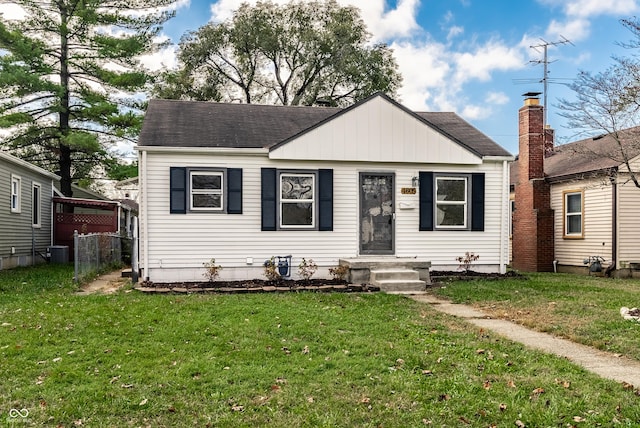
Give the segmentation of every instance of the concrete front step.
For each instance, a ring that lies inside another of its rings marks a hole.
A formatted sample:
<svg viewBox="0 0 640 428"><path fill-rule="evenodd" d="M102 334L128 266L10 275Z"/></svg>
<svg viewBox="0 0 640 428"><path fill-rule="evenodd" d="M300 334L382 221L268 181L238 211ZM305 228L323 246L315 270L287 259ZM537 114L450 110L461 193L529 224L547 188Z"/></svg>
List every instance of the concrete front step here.
<svg viewBox="0 0 640 428"><path fill-rule="evenodd" d="M426 282L419 280L381 280L374 284L379 287L381 291L391 293L401 293L418 292L422 292L426 290Z"/></svg>
<svg viewBox="0 0 640 428"><path fill-rule="evenodd" d="M417 271L408 269L375 269L370 271L370 281L374 284L376 284L376 281L393 280L406 280L410 281L415 280L419 280L419 274Z"/></svg>
<svg viewBox="0 0 640 428"><path fill-rule="evenodd" d="M419 272L409 269L402 269L396 268L394 269L379 269L371 270L370 283L381 288L379 289L384 292L396 293L405 292L418 292L425 291L426 287L426 282L419 279Z"/></svg>

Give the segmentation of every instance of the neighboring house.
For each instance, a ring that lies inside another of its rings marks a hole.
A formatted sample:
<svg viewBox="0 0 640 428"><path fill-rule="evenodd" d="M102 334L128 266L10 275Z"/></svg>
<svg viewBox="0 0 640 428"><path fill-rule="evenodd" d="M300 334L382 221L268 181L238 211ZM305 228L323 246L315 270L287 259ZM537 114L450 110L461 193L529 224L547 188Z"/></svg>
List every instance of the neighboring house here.
<svg viewBox="0 0 640 428"><path fill-rule="evenodd" d="M536 98L525 99L525 106L520 109L520 157L513 165L512 181L515 189L515 208L513 222L513 268L529 271L553 271L554 267L559 271L588 271L584 261L592 256L604 257L603 269L610 265L624 275L632 273L630 268L640 264L640 191L630 179L630 174L622 162L610 158L621 152L612 136L598 136L553 148L552 132L543 128L542 108ZM640 170L640 150L631 144L632 139L636 141L640 128L621 131L621 140L635 170Z"/></svg>
<svg viewBox="0 0 640 428"><path fill-rule="evenodd" d="M46 260L47 248L52 245L52 209L53 183L60 177L4 152L0 151L0 269L29 265Z"/></svg>
<svg viewBox="0 0 640 428"><path fill-rule="evenodd" d="M414 113L385 95L377 94L348 108L301 107L158 100L150 100L139 142L140 188L141 278L156 282L203 281L203 264L213 258L223 268L220 279L242 279L263 278L263 262L273 256L292 255L293 277L302 258L315 260L319 267L316 277L329 277L328 269L337 265L340 259L351 258L392 261L399 258L429 259L435 269L458 269L456 258L468 251L481 255L473 269L504 273L508 260L508 227L509 165L512 155L454 113Z"/></svg>

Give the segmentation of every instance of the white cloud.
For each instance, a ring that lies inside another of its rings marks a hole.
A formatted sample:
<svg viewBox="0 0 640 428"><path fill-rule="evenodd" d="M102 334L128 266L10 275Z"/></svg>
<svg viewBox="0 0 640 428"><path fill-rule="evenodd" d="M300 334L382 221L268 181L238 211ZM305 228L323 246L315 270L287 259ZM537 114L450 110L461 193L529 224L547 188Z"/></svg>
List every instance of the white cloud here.
<svg viewBox="0 0 640 428"><path fill-rule="evenodd" d="M487 94L486 101L489 103L498 105L502 105L506 104L510 101L508 96L505 93L501 92L491 92Z"/></svg>
<svg viewBox="0 0 640 428"><path fill-rule="evenodd" d="M582 17L584 18L602 15L627 15L635 13L639 8L637 0L608 0L604 1L600 0L574 0L567 2L564 6L564 11L569 16Z"/></svg>
<svg viewBox="0 0 640 428"><path fill-rule="evenodd" d="M2 8L2 12L0 14L1 18L7 20L21 20L25 18L26 14L23 8L15 4L10 3L8 4L3 4Z"/></svg>
<svg viewBox="0 0 640 428"><path fill-rule="evenodd" d="M417 10L421 0L398 0L396 7L385 11L386 0L338 0L339 4L344 6L349 5L360 9L361 15L373 37L374 41L380 41L395 37L406 37L419 28L416 20ZM234 11L243 3L256 4L259 0L219 0L211 5L211 21L216 22L222 22L232 17ZM290 0L271 0L277 4L288 4Z"/></svg>

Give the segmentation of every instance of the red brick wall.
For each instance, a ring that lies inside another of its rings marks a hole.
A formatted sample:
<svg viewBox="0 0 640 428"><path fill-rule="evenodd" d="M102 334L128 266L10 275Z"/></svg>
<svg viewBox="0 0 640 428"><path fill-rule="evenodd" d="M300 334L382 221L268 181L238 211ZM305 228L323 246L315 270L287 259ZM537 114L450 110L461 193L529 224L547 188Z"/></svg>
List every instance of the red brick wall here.
<svg viewBox="0 0 640 428"><path fill-rule="evenodd" d="M515 269L523 271L553 271L554 247L553 224L554 214L550 207L550 187L544 178L545 138L545 132L543 120L543 107L531 100L527 100L526 105L519 110L519 145L518 178L515 184L515 211L513 215L513 239L512 243L513 257L512 265Z"/></svg>

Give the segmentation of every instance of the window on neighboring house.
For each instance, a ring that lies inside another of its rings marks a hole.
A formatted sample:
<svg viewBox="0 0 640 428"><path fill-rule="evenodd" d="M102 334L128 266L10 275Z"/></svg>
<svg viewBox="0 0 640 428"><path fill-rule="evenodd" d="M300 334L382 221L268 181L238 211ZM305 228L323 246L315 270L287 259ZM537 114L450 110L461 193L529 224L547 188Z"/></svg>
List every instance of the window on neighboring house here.
<svg viewBox="0 0 640 428"><path fill-rule="evenodd" d="M279 203L280 209L279 214L281 228L315 228L315 207L316 203L315 174L311 173L286 173L282 172L279 178L280 198Z"/></svg>
<svg viewBox="0 0 640 428"><path fill-rule="evenodd" d="M41 188L40 184L33 183L32 196L32 223L33 227L41 227Z"/></svg>
<svg viewBox="0 0 640 428"><path fill-rule="evenodd" d="M579 238L583 237L583 194L581 190L577 192L564 192L564 220L565 228L564 233L565 237L574 238Z"/></svg>
<svg viewBox="0 0 640 428"><path fill-rule="evenodd" d="M513 227L513 220L515 209L515 200L511 199L509 202L510 210L509 225L510 237L514 236L513 235L514 228Z"/></svg>
<svg viewBox="0 0 640 428"><path fill-rule="evenodd" d="M11 177L11 203L10 201L11 206L10 211L14 213L21 213L21 177L13 175Z"/></svg>
<svg viewBox="0 0 640 428"><path fill-rule="evenodd" d="M190 171L190 210L210 210L223 211L224 193L224 175L222 171Z"/></svg>
<svg viewBox="0 0 640 428"><path fill-rule="evenodd" d="M436 195L436 228L467 228L468 184L468 177L460 176L436 176L436 187L435 191Z"/></svg>

